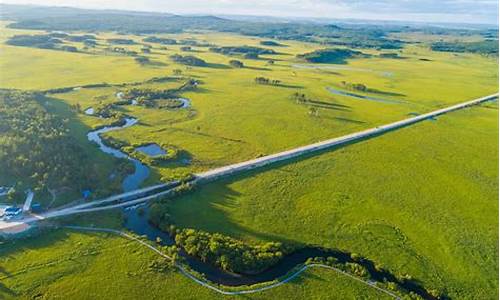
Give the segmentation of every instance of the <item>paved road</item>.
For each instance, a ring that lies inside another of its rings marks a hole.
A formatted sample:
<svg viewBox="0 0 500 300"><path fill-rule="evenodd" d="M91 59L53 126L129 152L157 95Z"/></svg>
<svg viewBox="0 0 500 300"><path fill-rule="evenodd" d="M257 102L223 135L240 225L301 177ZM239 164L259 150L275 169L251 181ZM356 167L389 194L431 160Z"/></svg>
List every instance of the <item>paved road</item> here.
<svg viewBox="0 0 500 300"><path fill-rule="evenodd" d="M277 162L316 152L344 144L364 139L388 132L397 129L456 110L462 109L499 98L497 93L434 111L421 115L384 125L339 137L300 147L270 155L210 170L206 172L195 174L195 182L203 183L215 180L219 178L271 164ZM33 215L17 221L8 222L0 221L0 233L4 230L27 223L31 223L40 220L69 215L79 213L97 211L138 204L171 193L177 182L173 182L140 189L117 195L112 196L108 198L66 208L54 210L38 215ZM144 196L145 193L152 193L154 195ZM155 189L161 190L158 192L154 192ZM172 185L172 189L168 187Z"/></svg>
<svg viewBox="0 0 500 300"><path fill-rule="evenodd" d="M498 98L498 93L462 103L421 115L373 128L316 143L282 152L239 163L234 164L210 170L203 173L195 174L199 181L208 181L215 180L221 177L246 170L252 169L303 155L319 151L336 146L359 140L400 128L428 119L453 111L465 108Z"/></svg>

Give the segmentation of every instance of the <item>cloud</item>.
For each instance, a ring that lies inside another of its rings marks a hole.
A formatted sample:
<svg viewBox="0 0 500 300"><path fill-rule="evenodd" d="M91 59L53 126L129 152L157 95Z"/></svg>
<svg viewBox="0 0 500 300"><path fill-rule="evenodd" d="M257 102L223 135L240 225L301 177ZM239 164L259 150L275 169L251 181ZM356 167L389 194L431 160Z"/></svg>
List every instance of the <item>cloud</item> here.
<svg viewBox="0 0 500 300"><path fill-rule="evenodd" d="M7 3L26 3L46 5L60 5L92 8L123 9L149 11L160 11L187 14L193 13L200 14L239 14L285 16L292 16L332 18L361 18L372 19L440 22L498 23L498 0L492 0L257 0L253 1L229 0L180 0L176 1L154 0L144 0L140 1L132 0L0 0Z"/></svg>

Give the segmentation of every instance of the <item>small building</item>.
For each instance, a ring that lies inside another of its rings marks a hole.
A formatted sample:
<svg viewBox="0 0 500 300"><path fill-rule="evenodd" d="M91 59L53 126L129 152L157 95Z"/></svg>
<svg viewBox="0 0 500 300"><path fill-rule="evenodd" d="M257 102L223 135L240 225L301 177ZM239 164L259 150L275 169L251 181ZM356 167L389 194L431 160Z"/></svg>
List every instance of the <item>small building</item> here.
<svg viewBox="0 0 500 300"><path fill-rule="evenodd" d="M21 215L22 211L22 208L11 206L8 207L4 209L3 218L7 220L14 218Z"/></svg>

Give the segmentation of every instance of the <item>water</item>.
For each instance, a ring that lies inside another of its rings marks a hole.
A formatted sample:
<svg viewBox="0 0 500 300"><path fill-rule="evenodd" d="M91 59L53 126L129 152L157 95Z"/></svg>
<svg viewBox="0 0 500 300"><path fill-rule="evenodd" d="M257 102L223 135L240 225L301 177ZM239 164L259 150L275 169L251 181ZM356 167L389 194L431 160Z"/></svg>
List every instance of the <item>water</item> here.
<svg viewBox="0 0 500 300"><path fill-rule="evenodd" d="M167 154L166 153L166 151L161 148L158 144L151 144L139 147L138 147L134 150L136 150L145 154L149 156L154 157Z"/></svg>
<svg viewBox="0 0 500 300"><path fill-rule="evenodd" d="M94 142L98 144L100 150L105 153L112 155L117 158L127 159L133 162L135 169L133 174L127 175L122 184L122 188L125 192L133 190L139 188L139 187L149 175L150 172L148 167L143 164L139 161L130 157L126 154L117 149L108 146L104 144L100 136L100 134L108 132L123 129L134 125L139 121L134 118L125 118L125 124L121 126L110 126L104 127L100 129L92 131L87 134L88 141Z"/></svg>
<svg viewBox="0 0 500 300"><path fill-rule="evenodd" d="M394 104L399 104L403 102L396 100L385 99L369 96L361 95L336 89L335 88L327 87L328 91L334 94L350 97L356 98L364 100L367 100L380 102Z"/></svg>
<svg viewBox="0 0 500 300"><path fill-rule="evenodd" d="M326 249L318 247L309 246L298 250L284 257L275 265L257 274L235 274L226 272L213 265L206 263L195 257L193 257L181 250L179 253L185 260L191 269L203 275L209 281L227 286L236 286L251 285L259 283L268 282L284 276L297 266L305 263L309 258L320 257L324 258L333 257L340 263L350 263L354 262L350 253L332 249ZM147 237L150 241L159 241L164 246L170 246L175 244L174 240L166 233L160 230L148 222L148 210L147 206L142 206L140 210L132 207L123 211L126 216L125 227L136 234ZM372 280L380 282L387 280L398 283L408 291L412 291L426 299L433 299L423 287L418 282L411 280L399 281L394 275L387 271L383 270L377 270L374 263L367 259L362 259L356 262L365 267L371 276Z"/></svg>
<svg viewBox="0 0 500 300"><path fill-rule="evenodd" d="M182 102L182 106L178 108L186 108L190 107L191 104L189 99L185 98L178 98L176 99Z"/></svg>
<svg viewBox="0 0 500 300"><path fill-rule="evenodd" d="M213 265L206 263L195 257L193 257L181 250L179 253L185 260L190 267L197 272L203 274L205 278L212 282L228 286L236 286L249 285L272 281L285 275L298 265L305 263L309 258L318 257L335 257L340 263L352 262L351 256L347 253L335 250L330 250L314 247L305 247L294 252L286 256L273 266L257 274L234 274L226 272ZM129 191L138 188L143 181L149 176L149 168L137 160L131 158L126 154L117 149L105 145L99 134L122 129L135 125L138 120L134 118L125 118L125 123L121 126L109 126L89 132L87 136L89 141L96 142L100 150L113 156L119 158L125 158L131 160L134 164L135 168L135 172L124 179L122 186L124 191ZM160 230L148 222L148 214L149 210L147 205L124 207L123 212L126 216L125 227L131 231L138 235L147 237L150 241L159 241L161 245L174 245L175 243L169 234ZM376 271L373 262L364 259L360 264L366 267L374 280L382 281L386 278L392 281L398 280L392 274L386 271ZM418 284L412 281L402 283L405 288L429 299L427 292Z"/></svg>
<svg viewBox="0 0 500 300"><path fill-rule="evenodd" d="M204 274L205 278L213 282L229 286L235 286L248 285L271 281L285 275L297 265L305 263L308 258L313 257L325 257L332 256L332 252L330 252L317 248L310 247L299 250L287 256L275 265L263 272L256 274L234 274L226 272L213 265L204 262L181 251L180 254L186 261L190 268L200 273ZM125 209L124 213L126 217L125 227L131 231L138 235L147 237L150 241L157 241L157 237L161 239L160 245L169 246L175 244L170 235L160 230L148 222L148 207L143 207L140 209ZM345 253L345 259L350 257ZM141 209L143 213L138 213Z"/></svg>
<svg viewBox="0 0 500 300"><path fill-rule="evenodd" d="M83 112L88 115L93 115L94 113L94 108L92 107L88 108Z"/></svg>

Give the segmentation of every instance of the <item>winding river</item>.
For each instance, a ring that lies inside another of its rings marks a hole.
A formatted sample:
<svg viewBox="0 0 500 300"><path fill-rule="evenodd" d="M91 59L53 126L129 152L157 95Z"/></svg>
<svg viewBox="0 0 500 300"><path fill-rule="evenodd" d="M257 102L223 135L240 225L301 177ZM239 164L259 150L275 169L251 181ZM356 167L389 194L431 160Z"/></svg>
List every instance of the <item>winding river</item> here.
<svg viewBox="0 0 500 300"><path fill-rule="evenodd" d="M245 275L228 273L214 266L204 262L183 252L180 253L186 260L191 269L203 274L209 280L216 283L231 286L249 285L264 282L271 281L277 278L285 275L292 269L298 265L303 263L310 257L330 256L333 254L316 248L306 248L292 254L281 260L278 264L263 272L253 275ZM109 146L104 143L100 135L109 132L124 129L133 126L139 121L135 118L127 117L122 125L118 126L108 126L89 132L87 135L88 140L97 144L102 152L109 154L117 158L127 159L133 162L135 169L134 173L129 175L123 180L122 187L124 191L130 191L138 188L150 174L149 168L136 159L132 158L118 149ZM148 222L148 206L142 205L140 210L135 207L126 207L123 211L126 216L125 227L136 234L141 236L145 236L152 241L156 241L160 237L162 245L173 245L174 242L170 235L160 230L152 225ZM184 107L189 106L189 101L186 99Z"/></svg>
<svg viewBox="0 0 500 300"><path fill-rule="evenodd" d="M146 180L150 173L149 168L136 159L132 158L123 152L117 149L111 147L104 144L99 134L122 129L135 125L138 121L137 119L128 117L124 119L124 124L120 126L108 126L89 132L87 135L88 140L97 144L102 152L109 154L117 158L124 158L130 160L134 165L134 173L130 174L126 176L122 183L122 188L125 192L130 191L136 189Z"/></svg>
<svg viewBox="0 0 500 300"><path fill-rule="evenodd" d="M353 262L350 254L342 251L312 247L306 247L293 252L282 259L277 264L266 270L257 274L236 274L225 272L217 267L193 257L183 251L179 252L190 268L199 273L203 274L205 278L212 282L228 286L236 286L249 285L271 281L286 275L295 267L306 262L309 258L318 257L335 257L339 263ZM148 167L120 150L104 144L100 135L104 133L124 129L137 124L138 120L127 116L122 125L102 127L87 134L88 140L97 144L100 150L115 157L129 160L133 162L135 169L134 173L126 176L122 183L123 191L130 191L138 188L148 178L150 171ZM123 212L126 216L125 227L139 236L145 236L149 240L157 242L159 237L161 245L168 246L176 244L170 235L160 230L148 222L148 209L147 204L143 204L139 210L137 206L123 208ZM377 271L373 263L367 259L357 263L364 266L375 280L382 281L386 278L392 281L398 280L392 274L386 271ZM428 299L428 295L422 287L412 282L404 282L402 286ZM186 99L187 106L182 107L188 107L190 102Z"/></svg>

